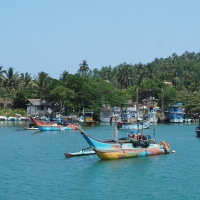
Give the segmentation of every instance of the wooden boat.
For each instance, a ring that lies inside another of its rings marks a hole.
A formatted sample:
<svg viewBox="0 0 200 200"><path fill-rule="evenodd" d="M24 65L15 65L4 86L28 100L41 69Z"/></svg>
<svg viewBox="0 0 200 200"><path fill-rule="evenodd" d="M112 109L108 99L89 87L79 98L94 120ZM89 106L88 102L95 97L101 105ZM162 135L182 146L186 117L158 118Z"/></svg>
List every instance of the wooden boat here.
<svg viewBox="0 0 200 200"><path fill-rule="evenodd" d="M30 117L31 121L38 127L40 131L55 131L70 130L76 130L77 128L76 124L69 124L65 126L61 125L56 124L58 123L44 122L40 120L38 120L32 117Z"/></svg>
<svg viewBox="0 0 200 200"><path fill-rule="evenodd" d="M82 126L90 127L93 127L95 124L95 122L93 118L93 111L86 111L83 113L83 117L84 119L82 123L81 122Z"/></svg>
<svg viewBox="0 0 200 200"><path fill-rule="evenodd" d="M86 150L89 149L89 148L91 147L83 149L78 152L70 153L64 153L64 154L67 158L70 157L81 156L85 156L94 154L96 153L92 150Z"/></svg>
<svg viewBox="0 0 200 200"><path fill-rule="evenodd" d="M164 154L170 153L170 145L163 141L162 141L158 144L155 143L155 139L151 139L151 135L133 134L129 133L128 136L120 139L102 140L103 141L97 140L95 139L86 134L81 127L82 126L78 126L78 129L81 133L84 138L87 142L93 149L100 159L105 160L112 160L117 159L128 158L144 156L150 156ZM117 128L115 125L115 129L117 130Z"/></svg>
<svg viewBox="0 0 200 200"><path fill-rule="evenodd" d="M30 117L30 119L36 126L47 125L57 125L57 123L52 122L48 122L36 119L32 117Z"/></svg>
<svg viewBox="0 0 200 200"><path fill-rule="evenodd" d="M75 124L73 125L64 126L62 125L39 125L38 127L40 131L56 131L71 130L76 130L77 128Z"/></svg>

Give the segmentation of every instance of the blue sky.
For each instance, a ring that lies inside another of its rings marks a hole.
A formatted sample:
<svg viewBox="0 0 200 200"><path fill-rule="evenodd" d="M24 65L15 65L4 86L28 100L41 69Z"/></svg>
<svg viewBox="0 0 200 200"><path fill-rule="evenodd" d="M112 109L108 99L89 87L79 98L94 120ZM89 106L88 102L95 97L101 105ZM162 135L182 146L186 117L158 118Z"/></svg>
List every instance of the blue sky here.
<svg viewBox="0 0 200 200"><path fill-rule="evenodd" d="M0 0L0 64L6 71L9 67L13 67L15 72L23 73L28 72L33 77L42 71L46 72L53 78L58 79L61 73L65 70L72 74L76 73L82 60L86 60L90 69L96 68L100 69L104 66L109 66L114 67L122 63L135 64L140 62L146 64L152 61L156 58L165 58L170 56L174 53L181 56L185 51L198 53L200 50L200 1L198 0L128 0L42 0Z"/></svg>

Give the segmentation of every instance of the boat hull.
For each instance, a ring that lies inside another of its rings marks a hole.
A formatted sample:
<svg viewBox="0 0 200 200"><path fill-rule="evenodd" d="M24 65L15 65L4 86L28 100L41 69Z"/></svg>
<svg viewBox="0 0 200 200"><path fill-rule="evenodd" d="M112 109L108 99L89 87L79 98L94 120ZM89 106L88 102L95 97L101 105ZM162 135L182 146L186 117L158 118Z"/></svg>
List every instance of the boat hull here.
<svg viewBox="0 0 200 200"><path fill-rule="evenodd" d="M183 118L179 119L177 118L172 119L168 120L171 122L169 123L183 123Z"/></svg>
<svg viewBox="0 0 200 200"><path fill-rule="evenodd" d="M68 130L72 130L72 128L67 126L38 126L39 130L42 131L57 131Z"/></svg>
<svg viewBox="0 0 200 200"><path fill-rule="evenodd" d="M159 147L159 146L155 146L157 147L143 148L125 149L111 150L105 150L93 148L95 152L98 156L100 159L105 160L112 160L128 158L138 157L147 156L151 156L155 155L166 154L165 150Z"/></svg>
<svg viewBox="0 0 200 200"><path fill-rule="evenodd" d="M91 127L95 126L95 122L91 121L92 122L81 122L81 125L85 127Z"/></svg>
<svg viewBox="0 0 200 200"><path fill-rule="evenodd" d="M142 135L137 134L137 140L131 139L130 137L117 140L105 140L101 141L94 139L88 135L81 129L79 127L79 130L90 147L92 147L94 151L98 156L100 159L105 160L112 160L117 159L128 158L144 156L148 156L164 154L170 153L170 146L166 143L162 141L160 144L155 144L155 140L151 140L151 138L146 135L143 141L143 138L138 138Z"/></svg>
<svg viewBox="0 0 200 200"><path fill-rule="evenodd" d="M134 123L130 123L124 122L126 123L120 122L118 122L117 127L118 125L118 129L123 129L136 130L147 129L149 127L150 123L149 120L148 122Z"/></svg>

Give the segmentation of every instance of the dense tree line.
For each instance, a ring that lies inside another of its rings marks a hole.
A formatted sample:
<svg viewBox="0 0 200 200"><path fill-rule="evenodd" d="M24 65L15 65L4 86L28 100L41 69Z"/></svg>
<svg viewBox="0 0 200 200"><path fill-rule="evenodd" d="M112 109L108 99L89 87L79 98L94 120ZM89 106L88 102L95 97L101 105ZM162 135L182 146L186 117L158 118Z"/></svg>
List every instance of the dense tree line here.
<svg viewBox="0 0 200 200"><path fill-rule="evenodd" d="M39 72L37 76L32 77L28 72L23 73L15 72L11 66L8 70L4 70L2 65L0 68L0 99L8 96L13 99L13 108L25 108L25 101L29 98L39 98L47 100L52 103L52 107L57 105L58 109L65 109L65 112L79 112L84 109L92 109L97 115L102 105L107 105L124 106L124 103L129 100L136 101L136 90L142 88L146 88L148 92L140 92L139 97L139 103L144 97L153 96L161 101L161 93L151 90L155 88L162 88L164 92L164 105L166 109L173 103L178 101L182 101L187 112L200 112L200 78L200 53L190 53L186 51L183 55L179 56L174 53L167 58L157 58L152 62L145 64L140 63L136 64L132 64L122 63L115 67L105 66L100 69L94 68L93 70L89 68L86 60L82 61L79 66L80 67L76 74L70 74L66 70L61 73L59 79L53 79L45 72Z"/></svg>

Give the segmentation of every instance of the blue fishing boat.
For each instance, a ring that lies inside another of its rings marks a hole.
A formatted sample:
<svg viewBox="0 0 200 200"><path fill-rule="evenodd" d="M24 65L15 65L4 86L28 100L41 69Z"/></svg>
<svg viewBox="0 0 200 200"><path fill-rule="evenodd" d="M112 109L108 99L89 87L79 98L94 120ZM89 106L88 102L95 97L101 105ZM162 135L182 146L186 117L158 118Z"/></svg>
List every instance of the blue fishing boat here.
<svg viewBox="0 0 200 200"><path fill-rule="evenodd" d="M182 107L182 103L175 103L177 104L173 104L172 107L171 106L167 114L168 121L172 123L182 123L184 120L184 115Z"/></svg>
<svg viewBox="0 0 200 200"><path fill-rule="evenodd" d="M77 128L76 124L68 124L67 126L59 125L39 125L37 126L40 131L56 131L71 130L77 130Z"/></svg>
<svg viewBox="0 0 200 200"><path fill-rule="evenodd" d="M78 126L78 130L80 131L82 135L89 145L89 146L93 148L94 152L97 154L100 159L105 160L109 160L127 158L137 157L144 156L148 156L164 154L170 153L170 145L163 141L162 141L158 144L155 143L155 138L153 139L152 140L150 135L147 135L131 133L128 134L128 137L124 137L120 139L116 139L116 135L113 139L106 140L102 140L102 141L94 139L84 132L84 130L80 127L82 126ZM115 126L115 132L117 132L117 126Z"/></svg>

